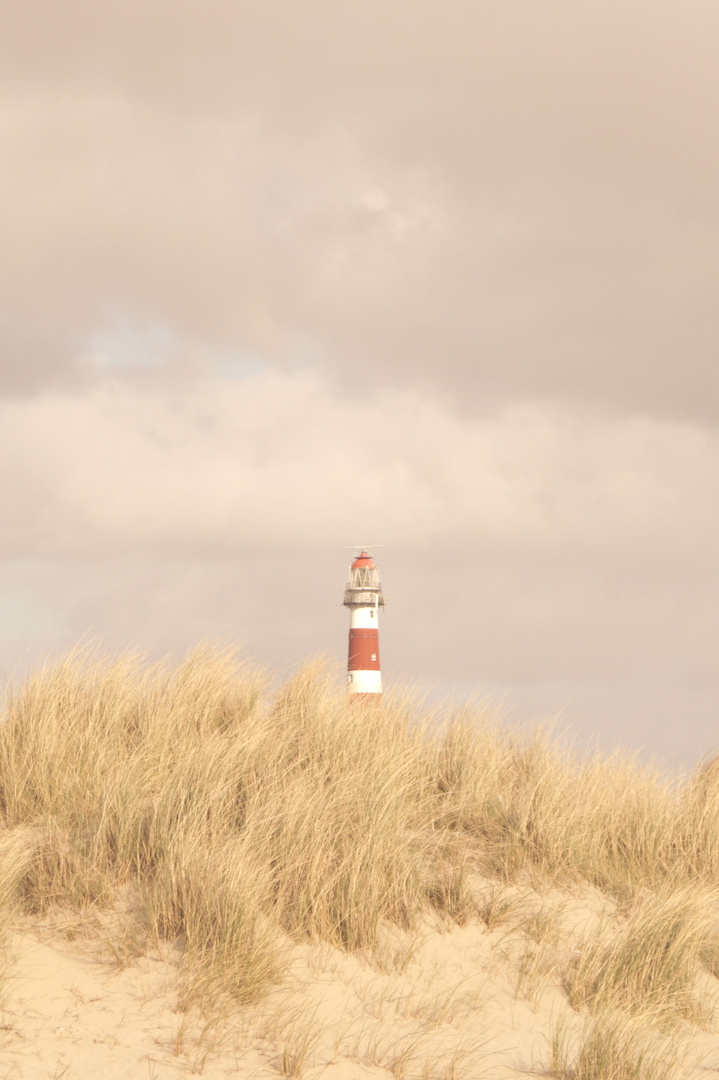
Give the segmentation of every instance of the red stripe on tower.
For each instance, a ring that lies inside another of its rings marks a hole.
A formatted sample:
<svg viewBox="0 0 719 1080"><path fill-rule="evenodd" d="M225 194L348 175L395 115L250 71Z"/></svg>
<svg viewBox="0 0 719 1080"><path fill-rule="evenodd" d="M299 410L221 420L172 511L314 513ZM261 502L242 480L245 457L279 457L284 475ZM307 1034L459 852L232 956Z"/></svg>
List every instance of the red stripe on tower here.
<svg viewBox="0 0 719 1080"><path fill-rule="evenodd" d="M378 569L371 556L363 549L351 565L348 584L345 589L344 603L350 610L349 652L348 659L348 689L351 694L382 694L379 652L378 619L379 608L385 606Z"/></svg>
<svg viewBox="0 0 719 1080"><path fill-rule="evenodd" d="M348 671L363 670L380 670L378 629L364 630L350 629Z"/></svg>

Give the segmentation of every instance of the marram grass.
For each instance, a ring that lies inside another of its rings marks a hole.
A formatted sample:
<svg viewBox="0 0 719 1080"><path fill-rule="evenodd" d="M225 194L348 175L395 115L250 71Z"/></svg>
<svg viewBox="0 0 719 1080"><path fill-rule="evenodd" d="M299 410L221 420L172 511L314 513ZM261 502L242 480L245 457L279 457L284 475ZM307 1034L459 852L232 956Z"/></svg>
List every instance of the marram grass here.
<svg viewBox="0 0 719 1080"><path fill-rule="evenodd" d="M623 907L612 940L588 941L568 977L575 1007L602 1009L620 999L693 1016L692 981L700 965L717 966L714 890L719 884L719 768L710 762L682 784L622 757L578 759L540 730L524 738L487 712L422 709L408 693L369 703L347 698L320 666L308 664L277 690L265 672L243 666L232 652L203 646L175 667L78 651L45 666L7 693L0 733L0 933L18 908L39 916L58 909L114 909L120 896L148 941L176 944L189 1000L224 995L249 1004L280 978L289 942L322 940L346 949L375 949L382 926L413 927L428 909L459 922L483 916L468 884L476 872L502 883L589 883L613 895Z"/></svg>
<svg viewBox="0 0 719 1080"><path fill-rule="evenodd" d="M687 1050L678 1036L659 1035L653 1030L651 1013L647 1012L640 1016L630 1018L615 1010L601 1010L588 1020L573 1040L566 1026L558 1023L553 1030L550 1051L549 1075L559 1080L681 1080L685 1075L684 1064Z"/></svg>
<svg viewBox="0 0 719 1080"><path fill-rule="evenodd" d="M624 913L620 913L613 925L588 937L579 951L569 985L569 1001L578 1010L588 1004L597 1009L622 1008L630 1012L651 1009L665 1021L684 1019L697 1023L708 1017L708 1011L696 994L697 977L719 909L717 893L685 887L662 895L646 891L638 894Z"/></svg>

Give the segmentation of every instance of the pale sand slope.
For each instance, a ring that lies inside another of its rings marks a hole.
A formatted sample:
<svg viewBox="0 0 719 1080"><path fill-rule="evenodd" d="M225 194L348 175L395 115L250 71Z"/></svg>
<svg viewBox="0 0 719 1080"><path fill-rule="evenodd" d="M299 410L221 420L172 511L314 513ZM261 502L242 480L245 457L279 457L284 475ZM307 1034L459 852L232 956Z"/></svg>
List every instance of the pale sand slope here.
<svg viewBox="0 0 719 1080"><path fill-rule="evenodd" d="M104 958L93 941L68 941L40 929L15 937L16 962L6 989L0 1021L0 1078L74 1080L160 1080L201 1073L210 1080L224 1076L262 1078L301 1074L309 1080L360 1080L371 1077L509 1080L546 1075L551 1025L563 1016L579 1029L583 1021L569 1008L560 975L577 937L592 927L609 903L598 894L586 891L582 896L536 895L514 889L502 893L491 917L492 928L477 920L462 928L426 923L419 935L389 934L380 953L371 960L322 945L295 947L288 979L259 1006L226 1016L220 1032L209 1032L198 1045L199 1024L176 1010L176 977L172 962L146 956L122 968ZM719 1036L692 1029L690 1076L719 1076Z"/></svg>

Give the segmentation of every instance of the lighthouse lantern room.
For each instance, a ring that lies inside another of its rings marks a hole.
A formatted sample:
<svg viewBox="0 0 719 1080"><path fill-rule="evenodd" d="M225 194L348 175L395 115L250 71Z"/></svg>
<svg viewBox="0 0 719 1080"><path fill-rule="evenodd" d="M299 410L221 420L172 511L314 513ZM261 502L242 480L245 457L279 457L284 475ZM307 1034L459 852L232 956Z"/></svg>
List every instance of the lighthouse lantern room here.
<svg viewBox="0 0 719 1080"><path fill-rule="evenodd" d="M351 565L343 602L350 610L350 621L348 667L348 691L355 694L382 694L379 651L378 622L379 607L384 608L384 598L378 569L370 554L364 548Z"/></svg>

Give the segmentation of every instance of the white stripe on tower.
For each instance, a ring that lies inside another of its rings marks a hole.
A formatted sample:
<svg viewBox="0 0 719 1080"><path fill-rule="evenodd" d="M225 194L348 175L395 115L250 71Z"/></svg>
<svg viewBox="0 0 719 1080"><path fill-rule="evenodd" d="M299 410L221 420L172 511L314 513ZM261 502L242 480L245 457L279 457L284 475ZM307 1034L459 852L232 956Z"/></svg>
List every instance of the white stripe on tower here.
<svg viewBox="0 0 719 1080"><path fill-rule="evenodd" d="M348 657L348 691L355 694L382 694L379 652L378 621L379 608L385 606L378 568L366 550L362 550L350 567L349 580L345 590L344 603L350 610L349 652Z"/></svg>

